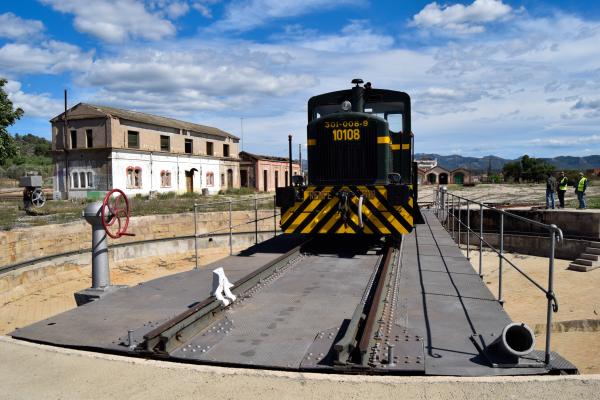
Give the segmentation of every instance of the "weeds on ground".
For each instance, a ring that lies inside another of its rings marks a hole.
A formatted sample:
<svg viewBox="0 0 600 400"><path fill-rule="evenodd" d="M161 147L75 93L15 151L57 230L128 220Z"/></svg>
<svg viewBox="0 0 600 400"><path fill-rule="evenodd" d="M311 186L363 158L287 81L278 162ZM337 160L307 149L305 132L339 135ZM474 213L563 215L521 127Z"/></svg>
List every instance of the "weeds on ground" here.
<svg viewBox="0 0 600 400"><path fill-rule="evenodd" d="M198 205L197 212L229 211L229 201L231 200L231 211L255 210L255 195L250 196L244 191L232 191L225 195L203 196L197 193L187 193L178 195L174 192L156 194L152 197L139 195L129 198L132 216L184 213L194 211L194 205ZM37 226L70 222L81 220L81 213L85 206L94 200L80 199L82 200L73 200L47 201L44 207L25 213L21 200L8 200L0 202L0 230L8 230L18 227ZM274 203L271 195L258 195L256 202L256 208L262 210L273 210Z"/></svg>

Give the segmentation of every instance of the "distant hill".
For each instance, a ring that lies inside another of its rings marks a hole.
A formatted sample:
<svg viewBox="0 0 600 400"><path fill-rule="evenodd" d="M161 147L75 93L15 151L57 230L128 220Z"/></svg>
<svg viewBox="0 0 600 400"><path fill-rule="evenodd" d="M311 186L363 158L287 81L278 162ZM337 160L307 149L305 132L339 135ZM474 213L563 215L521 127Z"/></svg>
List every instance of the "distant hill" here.
<svg viewBox="0 0 600 400"><path fill-rule="evenodd" d="M475 157L465 157L458 155L450 155L446 156L437 154L417 153L414 159L429 158L436 158L439 165L450 170L461 167L466 168L474 172L482 172L487 171L490 160L491 160L491 167L493 171L501 171L504 164L521 159L506 159L491 155L479 158ZM562 156L551 158L542 158L557 168L555 169L574 170L585 170L600 167L600 155L593 155L584 157Z"/></svg>

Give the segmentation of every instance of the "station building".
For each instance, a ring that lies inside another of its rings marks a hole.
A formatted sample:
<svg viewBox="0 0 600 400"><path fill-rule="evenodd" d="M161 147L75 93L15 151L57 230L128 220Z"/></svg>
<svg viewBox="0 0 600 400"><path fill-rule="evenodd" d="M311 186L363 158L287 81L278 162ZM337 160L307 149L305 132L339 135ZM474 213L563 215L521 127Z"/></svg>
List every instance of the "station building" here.
<svg viewBox="0 0 600 400"><path fill-rule="evenodd" d="M418 183L426 185L431 184L438 184L442 185L449 184L468 184L473 183L471 172L464 168L458 168L451 170L446 169L436 164L435 167L427 169L418 168Z"/></svg>
<svg viewBox="0 0 600 400"><path fill-rule="evenodd" d="M289 170L289 158L260 155L250 153L242 151L239 155L240 157L240 183L241 187L252 188L256 190L265 192L274 191L276 187L283 187L287 185L290 179ZM292 175L300 175L300 164L296 162L292 162Z"/></svg>
<svg viewBox="0 0 600 400"><path fill-rule="evenodd" d="M54 197L60 199L101 197L107 191L117 187L128 195L147 194L165 192L201 192L207 194L214 194L229 188L240 188L238 147L240 138L217 128L139 112L110 107L79 103L67 111L66 124L63 112L52 120L52 145L54 168Z"/></svg>

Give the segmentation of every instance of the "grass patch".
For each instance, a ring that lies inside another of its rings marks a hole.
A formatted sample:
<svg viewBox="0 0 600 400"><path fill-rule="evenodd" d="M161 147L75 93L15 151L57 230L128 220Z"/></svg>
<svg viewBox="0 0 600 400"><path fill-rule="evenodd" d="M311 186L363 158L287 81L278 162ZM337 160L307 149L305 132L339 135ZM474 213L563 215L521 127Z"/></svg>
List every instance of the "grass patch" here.
<svg viewBox="0 0 600 400"><path fill-rule="evenodd" d="M588 209L600 209L600 196L588 197L586 195L586 204ZM566 202L566 208L576 208L580 205L577 199L573 200L571 200Z"/></svg>
<svg viewBox="0 0 600 400"><path fill-rule="evenodd" d="M179 195L174 192L156 194L153 198L139 195L129 198L132 216L136 216L192 212L195 204L201 205L197 211L202 212L229 211L229 200L233 201L231 209L235 211L254 210L254 192L250 191L251 195L244 191L232 191L225 195L203 196L197 193L187 193ZM8 200L0 202L0 230L8 230L18 227L38 226L71 222L81 220L82 209L93 200L77 200L47 201L45 206L28 214L23 210L22 201L18 200ZM259 210L273 210L274 202L272 196L261 195L256 205Z"/></svg>

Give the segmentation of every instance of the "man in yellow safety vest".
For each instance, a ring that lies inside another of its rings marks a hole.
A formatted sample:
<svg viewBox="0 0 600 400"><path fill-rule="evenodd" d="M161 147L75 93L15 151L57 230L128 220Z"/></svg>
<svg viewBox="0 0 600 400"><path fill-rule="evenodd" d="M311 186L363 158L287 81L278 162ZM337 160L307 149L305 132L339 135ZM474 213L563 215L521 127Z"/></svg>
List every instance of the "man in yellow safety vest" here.
<svg viewBox="0 0 600 400"><path fill-rule="evenodd" d="M558 190L559 208L562 208L561 209L565 207L564 202L564 198L568 183L568 178L566 177L564 172L560 172L558 184Z"/></svg>
<svg viewBox="0 0 600 400"><path fill-rule="evenodd" d="M579 206L578 209L585 209L586 207L585 194L586 187L587 189L588 182L587 178L584 176L582 172L580 172L579 175L579 180L576 186L575 191L578 197L579 202Z"/></svg>

